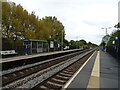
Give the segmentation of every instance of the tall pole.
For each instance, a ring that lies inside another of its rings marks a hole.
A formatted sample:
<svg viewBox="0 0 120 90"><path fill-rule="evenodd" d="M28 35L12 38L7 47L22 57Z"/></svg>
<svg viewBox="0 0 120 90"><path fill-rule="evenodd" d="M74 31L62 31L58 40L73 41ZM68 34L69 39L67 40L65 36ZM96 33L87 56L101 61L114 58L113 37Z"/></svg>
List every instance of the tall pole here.
<svg viewBox="0 0 120 90"><path fill-rule="evenodd" d="M105 33L107 36L107 30L112 28L110 27L105 27L107 28L102 28L100 29L105 29Z"/></svg>
<svg viewBox="0 0 120 90"><path fill-rule="evenodd" d="M105 28L106 30L106 36L107 34L107 28Z"/></svg>
<svg viewBox="0 0 120 90"><path fill-rule="evenodd" d="M107 38L107 29L111 29L111 27L105 27L107 28L102 28L100 29L105 29L105 32ZM106 41L105 42L105 52L106 52L108 40Z"/></svg>
<svg viewBox="0 0 120 90"><path fill-rule="evenodd" d="M62 29L62 33L61 44L61 51L63 51L63 31Z"/></svg>

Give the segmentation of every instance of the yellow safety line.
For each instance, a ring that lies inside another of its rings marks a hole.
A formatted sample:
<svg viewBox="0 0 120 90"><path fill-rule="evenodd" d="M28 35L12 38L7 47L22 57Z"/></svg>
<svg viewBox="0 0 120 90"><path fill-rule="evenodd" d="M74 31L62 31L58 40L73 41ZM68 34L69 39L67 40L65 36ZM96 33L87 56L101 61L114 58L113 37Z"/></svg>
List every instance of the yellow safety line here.
<svg viewBox="0 0 120 90"><path fill-rule="evenodd" d="M98 53L96 57L95 63L92 71L91 76L89 80L87 88L100 88L99 82L100 70L100 51L98 51Z"/></svg>

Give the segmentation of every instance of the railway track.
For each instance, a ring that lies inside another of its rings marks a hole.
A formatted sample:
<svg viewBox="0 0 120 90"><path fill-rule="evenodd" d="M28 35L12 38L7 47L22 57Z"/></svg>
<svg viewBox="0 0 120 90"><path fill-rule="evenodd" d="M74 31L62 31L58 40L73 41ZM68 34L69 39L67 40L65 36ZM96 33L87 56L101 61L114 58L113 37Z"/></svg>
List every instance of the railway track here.
<svg viewBox="0 0 120 90"><path fill-rule="evenodd" d="M95 51L91 52L80 59L78 61L74 62L75 63L70 65L64 69L60 71L54 75L50 77L46 80L32 88L31 90L39 90L37 89L42 90L57 89L58 90L64 88L64 86L68 81L75 73L85 62L93 53Z"/></svg>
<svg viewBox="0 0 120 90"><path fill-rule="evenodd" d="M21 69L15 70L17 71L13 70L12 72L3 74L2 77L2 84L3 88L15 88L20 87L27 83L31 80L35 79L37 77L44 75L44 73L46 73L53 69L56 69L54 68L61 66L59 65L64 65L62 64L69 62L67 61L71 61L69 59L73 58L78 55L79 55L88 51L89 50L83 50L85 51L81 51L67 55L53 59L46 61L38 63L31 65L27 65L29 66Z"/></svg>

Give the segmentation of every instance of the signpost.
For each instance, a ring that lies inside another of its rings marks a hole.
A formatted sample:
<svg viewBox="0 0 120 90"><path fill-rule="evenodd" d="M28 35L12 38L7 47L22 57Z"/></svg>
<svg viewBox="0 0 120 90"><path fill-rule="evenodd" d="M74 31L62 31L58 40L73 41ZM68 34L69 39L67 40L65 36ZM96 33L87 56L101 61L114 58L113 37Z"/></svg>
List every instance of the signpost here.
<svg viewBox="0 0 120 90"><path fill-rule="evenodd" d="M118 3L118 23L120 23L120 0Z"/></svg>
<svg viewBox="0 0 120 90"><path fill-rule="evenodd" d="M50 48L54 48L54 42L52 41L50 41Z"/></svg>

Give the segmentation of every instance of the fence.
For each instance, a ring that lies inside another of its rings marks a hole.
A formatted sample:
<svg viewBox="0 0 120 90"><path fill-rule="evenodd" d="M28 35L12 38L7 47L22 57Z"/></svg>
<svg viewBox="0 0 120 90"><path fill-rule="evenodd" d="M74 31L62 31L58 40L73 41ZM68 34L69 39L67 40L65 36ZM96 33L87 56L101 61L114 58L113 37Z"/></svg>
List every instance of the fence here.
<svg viewBox="0 0 120 90"><path fill-rule="evenodd" d="M113 56L119 60L120 60L120 45L119 47L113 46L109 47L107 47L106 51Z"/></svg>

